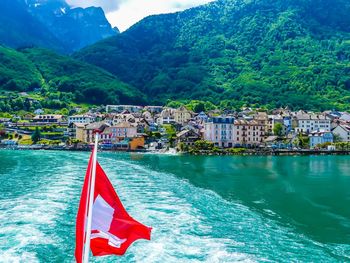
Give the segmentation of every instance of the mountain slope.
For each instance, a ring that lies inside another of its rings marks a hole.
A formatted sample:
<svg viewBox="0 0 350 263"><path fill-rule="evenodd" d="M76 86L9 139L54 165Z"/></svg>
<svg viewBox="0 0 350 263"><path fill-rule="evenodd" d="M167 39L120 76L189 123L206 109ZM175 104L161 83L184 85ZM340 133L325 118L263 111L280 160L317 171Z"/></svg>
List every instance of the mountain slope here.
<svg viewBox="0 0 350 263"><path fill-rule="evenodd" d="M53 35L62 42L68 51L76 50L94 43L100 40L117 34L118 32L112 28L106 17L102 8L95 7L83 8L72 8L63 0L26 0L28 8L31 14L44 24Z"/></svg>
<svg viewBox="0 0 350 263"><path fill-rule="evenodd" d="M42 94L47 95L58 92L62 95L66 94L66 96L77 102L82 102L95 104L128 103L145 103L145 96L133 87L119 81L116 77L105 71L92 65L82 62L77 61L69 57L58 55L48 50L36 48L25 49L18 51L0 46L0 89L11 91L26 91L41 90Z"/></svg>
<svg viewBox="0 0 350 263"><path fill-rule="evenodd" d="M114 74L122 80L135 86L148 95L156 102L164 102L168 99L204 99L230 107L238 107L244 104L255 105L265 105L269 107L289 106L295 108L316 109L333 108L346 109L350 100L350 20L348 14L350 10L350 2L343 0L252 0L248 1L238 0L220 0L210 4L173 14L148 17L120 35L105 40L82 50L74 55L78 59L100 66Z"/></svg>
<svg viewBox="0 0 350 263"><path fill-rule="evenodd" d="M27 7L23 1L19 0L0 0L0 43L12 47L21 47L34 45L51 48L62 51L62 46L60 42L40 21L35 18L27 11Z"/></svg>

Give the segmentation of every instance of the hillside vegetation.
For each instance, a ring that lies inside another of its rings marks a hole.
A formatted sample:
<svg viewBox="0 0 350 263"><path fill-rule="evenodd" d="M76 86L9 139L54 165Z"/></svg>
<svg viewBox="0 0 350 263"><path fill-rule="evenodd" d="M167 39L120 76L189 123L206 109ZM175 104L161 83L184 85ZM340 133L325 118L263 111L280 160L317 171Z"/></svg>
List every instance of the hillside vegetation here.
<svg viewBox="0 0 350 263"><path fill-rule="evenodd" d="M43 96L49 97L54 93L58 99L82 103L99 104L122 103L145 103L145 96L135 88L118 80L115 76L95 66L83 62L77 61L69 57L60 55L48 50L36 48L16 50L0 46L0 90L16 92L22 92L35 91L39 93Z"/></svg>
<svg viewBox="0 0 350 263"><path fill-rule="evenodd" d="M74 55L77 59L97 65L114 74L123 81L136 87L148 96L150 101L156 103L163 103L169 100L182 100L197 99L210 101L223 107L234 108L244 105L263 105L270 107L288 106L294 109L298 108L322 110L328 108L349 109L350 93L350 2L343 0L220 0L210 4L174 14L154 16L146 18L125 32L84 49Z"/></svg>

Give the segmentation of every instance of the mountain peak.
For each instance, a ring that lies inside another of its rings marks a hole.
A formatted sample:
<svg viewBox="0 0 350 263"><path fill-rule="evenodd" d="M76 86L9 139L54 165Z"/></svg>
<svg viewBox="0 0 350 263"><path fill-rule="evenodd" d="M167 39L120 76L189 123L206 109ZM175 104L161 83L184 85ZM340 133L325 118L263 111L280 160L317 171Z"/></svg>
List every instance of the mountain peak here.
<svg viewBox="0 0 350 263"><path fill-rule="evenodd" d="M48 47L60 51L71 52L94 43L103 39L117 34L106 18L102 8L95 7L85 8L72 8L63 0L0 0L0 43L13 47L33 46L39 46Z"/></svg>

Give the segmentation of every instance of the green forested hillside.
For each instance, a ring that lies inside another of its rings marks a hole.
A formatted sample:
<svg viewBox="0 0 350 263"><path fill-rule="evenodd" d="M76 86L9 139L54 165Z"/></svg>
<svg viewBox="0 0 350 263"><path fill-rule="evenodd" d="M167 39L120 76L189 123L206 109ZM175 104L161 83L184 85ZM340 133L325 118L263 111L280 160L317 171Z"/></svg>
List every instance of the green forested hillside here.
<svg viewBox="0 0 350 263"><path fill-rule="evenodd" d="M164 102L168 99L196 99L207 100L226 107L238 107L244 104L253 105L265 105L269 107L289 106L293 108L316 109L334 108L341 109L349 109L350 95L350 15L350 2L342 0L220 0L210 4L175 14L152 16L143 20L125 32L115 37L102 41L75 54L75 58L100 66L114 74L124 81L135 86L148 95L151 102Z"/></svg>
<svg viewBox="0 0 350 263"><path fill-rule="evenodd" d="M118 103L145 103L145 98L143 94L133 87L120 81L113 75L95 66L83 62L77 61L69 57L58 55L51 51L37 48L25 49L18 51L0 46L0 89L8 91L33 91L35 90L45 96L55 93L59 95L59 98L76 102L97 104Z"/></svg>

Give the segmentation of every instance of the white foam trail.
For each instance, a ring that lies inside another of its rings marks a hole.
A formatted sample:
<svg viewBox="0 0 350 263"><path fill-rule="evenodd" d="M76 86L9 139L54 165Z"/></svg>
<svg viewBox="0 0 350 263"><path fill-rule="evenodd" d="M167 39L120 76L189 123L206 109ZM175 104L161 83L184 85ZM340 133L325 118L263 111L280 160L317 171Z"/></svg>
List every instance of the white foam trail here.
<svg viewBox="0 0 350 263"><path fill-rule="evenodd" d="M30 193L11 199L6 199L0 200L0 252L1 250L0 262L24 262L28 263L35 262L43 262L39 258L36 252L31 252L35 247L46 246L50 246L56 247L63 243L62 236L56 234L58 218L64 213L69 204L70 198L74 192L77 170L73 168L69 173L63 165L61 169L51 169L44 166L42 173L45 173L49 176L42 178L33 178L33 180L44 180L39 189L33 189ZM27 176L24 172L23 176Z"/></svg>

